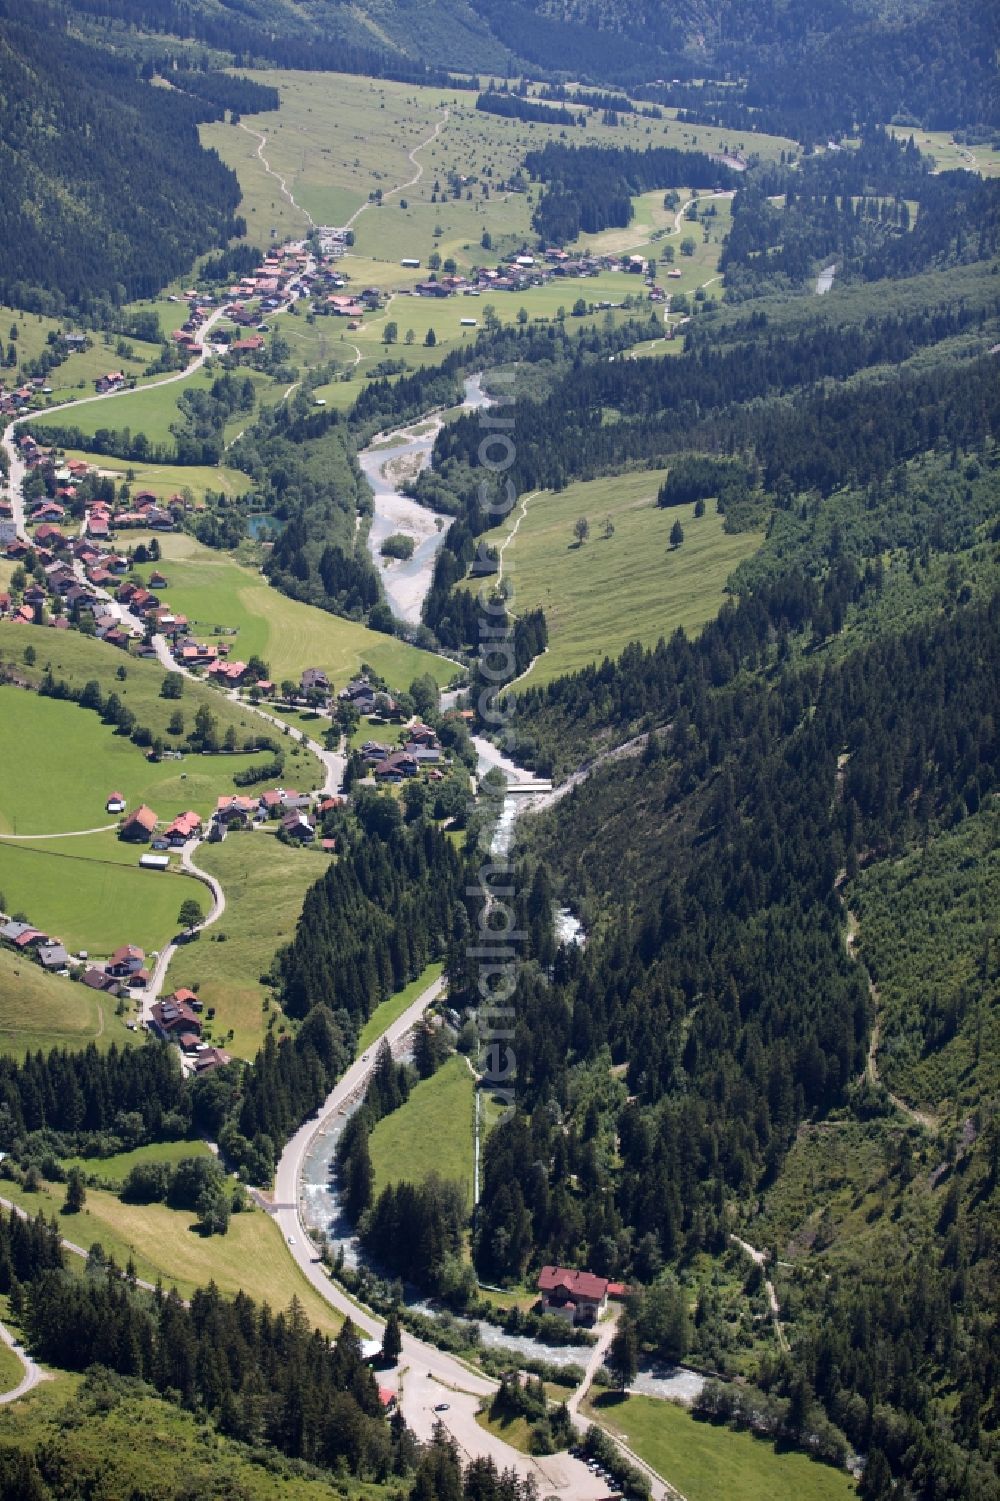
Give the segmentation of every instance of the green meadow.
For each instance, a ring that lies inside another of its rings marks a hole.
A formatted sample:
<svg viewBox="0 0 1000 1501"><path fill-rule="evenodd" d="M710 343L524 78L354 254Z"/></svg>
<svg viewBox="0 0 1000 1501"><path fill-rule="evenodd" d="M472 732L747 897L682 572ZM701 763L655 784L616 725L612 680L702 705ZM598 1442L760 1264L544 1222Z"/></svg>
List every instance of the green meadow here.
<svg viewBox="0 0 1000 1501"><path fill-rule="evenodd" d="M82 1048L92 1042L101 1047L123 1042L130 1034L115 1013L117 1001L64 978L48 975L31 958L0 948L0 1051L20 1057L30 1051L55 1047Z"/></svg>
<svg viewBox="0 0 1000 1501"><path fill-rule="evenodd" d="M50 426L76 428L87 437L103 429L121 431L128 429L133 435L142 432L155 445L169 445L173 443L171 425L179 419L178 399L184 392L192 390L207 390L215 377L203 367L192 374L188 379L131 391L107 400L82 400L71 409L48 418L41 412L32 418L32 426L41 437Z"/></svg>
<svg viewBox="0 0 1000 1501"><path fill-rule="evenodd" d="M24 911L28 919L73 950L86 949L91 956L107 956L123 943L135 943L149 952L161 948L178 930L177 918L181 903L191 897L204 912L210 903L203 884L172 871L164 873L64 852L54 853L44 843L16 844L0 840L0 886L12 911Z"/></svg>
<svg viewBox="0 0 1000 1501"><path fill-rule="evenodd" d="M211 1022L212 1038L235 1055L252 1059L263 1041L268 1016L262 1008L272 993L259 980L269 969L277 951L292 940L307 889L324 874L328 856L282 844L265 834L232 832L222 844L201 846L197 863L221 881L226 897L226 909L220 921L197 940L178 949L167 973L166 989L197 986L204 1005L217 1013Z"/></svg>
<svg viewBox="0 0 1000 1501"><path fill-rule="evenodd" d="M82 450L65 450L66 459L79 459L122 481L128 480L133 494L146 489L162 500L190 490L197 505L204 504L206 492L223 493L228 499L243 494L252 489L252 479L240 470L226 466L195 466L148 464L107 455L95 455Z"/></svg>
<svg viewBox="0 0 1000 1501"><path fill-rule="evenodd" d="M82 1247L100 1243L123 1267L132 1256L139 1277L151 1282L161 1279L165 1287L175 1286L184 1297L213 1280L221 1292L232 1297L240 1291L275 1310L287 1308L293 1296L298 1297L310 1325L333 1333L343 1320L312 1286L290 1256L277 1223L261 1209L232 1215L228 1232L223 1236L204 1237L194 1232L195 1216L160 1204L126 1205L110 1191L88 1188L84 1211L61 1220L66 1235ZM0 1193L34 1214L40 1209L48 1216L59 1211L65 1191L62 1185L44 1185L35 1195L7 1182L0 1184ZM199 1153L196 1146L185 1155Z"/></svg>
<svg viewBox="0 0 1000 1501"><path fill-rule="evenodd" d="M695 1420L684 1408L650 1397L604 1394L593 1403L594 1412L605 1428L624 1437L636 1453L683 1494L687 1501L718 1501L721 1496L739 1497L739 1501L774 1501L778 1498L794 1497L796 1501L846 1501L858 1493L850 1476L794 1451L779 1451L771 1441Z"/></svg>
<svg viewBox="0 0 1000 1501"><path fill-rule="evenodd" d="M438 962L428 966L419 977L402 990L378 1005L360 1032L358 1039L358 1052L362 1053L371 1047L420 994L439 978L443 970L443 964Z"/></svg>
<svg viewBox="0 0 1000 1501"><path fill-rule="evenodd" d="M97 713L77 705L0 684L0 762L5 767L0 789L0 836L61 833L107 827L118 822L104 807L111 790L121 791L130 810L145 802L165 821L190 808L205 817L214 808L217 796L237 790L232 775L269 758L267 753L208 756L186 753L181 760L148 761L142 750L104 724Z"/></svg>
<svg viewBox="0 0 1000 1501"><path fill-rule="evenodd" d="M203 547L188 535L177 533L161 538L162 561L158 566L169 577L169 587L164 592L172 607L188 616L195 634L210 636L217 626L236 631L231 653L245 659L255 653L268 663L273 679L298 679L306 666L322 666L340 687L366 662L396 688L405 688L416 676L428 672L444 686L459 670L454 663L358 624L294 600L271 588L258 572L237 563L230 555Z"/></svg>
<svg viewBox="0 0 1000 1501"><path fill-rule="evenodd" d="M525 681L536 685L617 653L632 639L650 647L679 627L692 632L716 615L723 600L726 581L738 563L758 549L763 537L755 532L728 535L711 503L697 520L690 505L661 510L655 502L664 471L645 471L569 485L563 492L539 492L522 498L504 525L488 535L488 542L503 549L503 575L513 583L516 612L543 606L548 624L550 649L535 662ZM574 525L581 516L589 522L589 538L581 545L575 540ZM672 549L668 535L679 518L684 531L684 544ZM603 534L609 517L615 530L609 539Z"/></svg>
<svg viewBox="0 0 1000 1501"><path fill-rule="evenodd" d="M64 678L74 690L96 680L105 698L114 691L139 722L174 745L177 739L166 730L172 714L179 709L187 733L200 706L206 703L216 720L220 736L233 727L239 740L268 730L258 715L244 704L235 704L215 687L185 678L180 699L161 698L161 689L166 673L158 661L126 656L118 649L74 630L43 632L35 626L4 626L0 633L0 662L10 662L19 676L37 685L49 669L57 679ZM282 747L285 753L285 776L301 787L318 787L323 779L323 770L311 751L289 742ZM237 770L237 758L197 757L199 773L211 777L220 794L229 791L227 766ZM185 763L173 762L177 797L186 792L194 769L188 756ZM107 821L100 817L65 826L88 830ZM17 715L33 714L33 698L28 705L18 704ZM68 703L66 710L81 714L87 711ZM30 650L36 660L27 663L23 654ZM173 787L163 796L173 796Z"/></svg>
<svg viewBox="0 0 1000 1501"><path fill-rule="evenodd" d="M465 1188L470 1206L472 1201L474 1080L465 1057L456 1054L449 1057L431 1078L416 1083L406 1104L377 1123L369 1141L377 1194L388 1184L423 1181L433 1170L442 1178L459 1181Z"/></svg>

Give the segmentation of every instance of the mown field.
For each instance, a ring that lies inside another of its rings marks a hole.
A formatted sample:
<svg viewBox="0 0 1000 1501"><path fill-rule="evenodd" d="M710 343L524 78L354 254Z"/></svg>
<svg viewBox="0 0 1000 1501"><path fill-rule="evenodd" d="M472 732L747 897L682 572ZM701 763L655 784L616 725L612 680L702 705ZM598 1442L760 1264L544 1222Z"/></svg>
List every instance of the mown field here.
<svg viewBox="0 0 1000 1501"><path fill-rule="evenodd" d="M66 459L80 459L111 475L129 480L133 495L147 489L162 500L190 491L196 505L203 504L207 491L221 493L230 498L244 494L252 488L251 478L240 470L225 466L194 466L147 464L108 455L95 455L82 450L65 450Z"/></svg>
<svg viewBox="0 0 1000 1501"><path fill-rule="evenodd" d="M232 702L209 684L185 679L180 700L167 700L160 695L166 671L154 660L125 656L119 649L74 631L43 632L34 626L0 626L0 662L7 664L17 676L37 686L48 671L77 691L92 680L97 682L105 700L112 691L135 714L137 722L173 744L166 728L175 710L181 711L187 732L192 727L198 708L206 704L215 718L220 737L233 727L240 742L249 735L268 732L260 717L247 708ZM300 785L321 785L321 767L308 750L285 746L290 765L287 774L297 776ZM35 660L25 662L26 650Z"/></svg>
<svg viewBox="0 0 1000 1501"><path fill-rule="evenodd" d="M920 151L934 158L936 171L973 170L985 177L1000 176L1000 151L988 142L970 146L957 142L947 130L933 131L910 127L888 126L889 133L899 139L908 140L912 136Z"/></svg>
<svg viewBox="0 0 1000 1501"><path fill-rule="evenodd" d="M76 1166L80 1167L88 1174L95 1174L106 1181L122 1184L134 1166L144 1163L156 1162L174 1165L185 1158L210 1156L210 1151L206 1143L200 1139L188 1141L182 1140L157 1143L101 1158L68 1157L62 1159L62 1164L67 1170Z"/></svg>
<svg viewBox="0 0 1000 1501"><path fill-rule="evenodd" d="M665 471L647 471L569 485L562 493L543 492L522 498L504 526L489 534L489 543L503 549L503 572L514 584L518 611L543 606L548 624L550 649L536 661L525 681L535 685L617 653L632 639L649 646L678 627L693 631L717 614L728 577L737 564L756 550L763 538L756 532L728 535L711 502L702 518L693 517L693 505L659 509L655 499ZM590 534L581 546L575 540L574 525L581 516L589 522ZM685 534L683 545L672 549L668 537L678 518ZM603 536L608 517L614 525L613 537Z"/></svg>
<svg viewBox="0 0 1000 1501"><path fill-rule="evenodd" d="M48 975L32 960L8 950L0 948L0 1051L22 1058L29 1051L54 1047L82 1048L92 1042L103 1048L114 1042L121 1044L130 1036L122 1020L115 1015L116 1000L65 979Z"/></svg>
<svg viewBox="0 0 1000 1501"><path fill-rule="evenodd" d="M738 1497L740 1501L768 1501L794 1497L796 1501L845 1501L857 1493L851 1477L796 1452L778 1452L772 1442L697 1421L681 1407L658 1399L633 1395L624 1400L607 1393L592 1404L603 1425L623 1436L635 1452L682 1493L687 1501L718 1501L722 1496Z"/></svg>
<svg viewBox="0 0 1000 1501"><path fill-rule="evenodd" d="M369 1141L377 1194L388 1184L422 1181L433 1171L443 1178L462 1182L472 1205L474 1081L464 1056L452 1055L430 1079L417 1082L406 1104L377 1123Z"/></svg>
<svg viewBox="0 0 1000 1501"><path fill-rule="evenodd" d="M124 1205L116 1195L104 1190L88 1189L85 1208L79 1214L61 1219L64 1235L86 1247L98 1242L124 1266L131 1254L139 1276L148 1281L162 1280L165 1287L175 1286L186 1297L212 1279L223 1293L231 1296L242 1290L261 1303L266 1302L275 1310L286 1308L293 1296L297 1296L311 1325L334 1333L343 1321L310 1284L289 1255L278 1225L260 1209L232 1216L226 1236L204 1237L194 1231L195 1216L160 1205ZM10 1183L0 1182L0 1193L33 1213L58 1214L66 1190L60 1185L43 1184L40 1193L30 1194Z"/></svg>
<svg viewBox="0 0 1000 1501"><path fill-rule="evenodd" d="M141 749L103 723L95 710L0 684L0 759L5 771L0 787L0 834L46 834L115 826L118 818L105 812L108 794L115 789L125 796L129 810L145 802L165 821L190 808L205 817L214 809L217 796L238 790L232 776L271 757L266 753L209 756L184 753L183 759L149 762ZM184 698L174 703L193 720Z"/></svg>
<svg viewBox="0 0 1000 1501"><path fill-rule="evenodd" d="M245 660L254 652L267 662L274 680L298 679L306 666L322 666L340 687L366 663L396 688L405 688L416 676L429 672L444 686L458 670L452 662L317 608L293 600L271 588L259 573L237 563L230 555L206 548L186 534L176 533L161 538L162 562L158 565L170 581L164 594L173 608L187 615L198 636L211 635L218 626L236 632L231 652Z"/></svg>
<svg viewBox="0 0 1000 1501"><path fill-rule="evenodd" d="M42 844L17 844L0 841L0 883L12 911L24 912L29 920L74 951L86 949L91 957L106 956L125 943L137 944L149 953L162 947L178 930L177 918L182 902L192 898L204 912L210 903L203 884L174 872L141 871L137 863L130 868L118 862L89 858L66 852L55 853Z"/></svg>
<svg viewBox="0 0 1000 1501"><path fill-rule="evenodd" d="M165 986L170 989L198 984L202 1001L217 1012L211 1026L213 1038L235 1055L252 1059L262 1042L268 1018L261 1007L271 992L260 983L260 976L268 971L276 952L292 939L307 889L322 876L328 857L285 845L266 835L231 833L222 845L205 845L199 850L198 864L221 881L226 897L226 910L219 922L195 943L183 946L171 962Z"/></svg>

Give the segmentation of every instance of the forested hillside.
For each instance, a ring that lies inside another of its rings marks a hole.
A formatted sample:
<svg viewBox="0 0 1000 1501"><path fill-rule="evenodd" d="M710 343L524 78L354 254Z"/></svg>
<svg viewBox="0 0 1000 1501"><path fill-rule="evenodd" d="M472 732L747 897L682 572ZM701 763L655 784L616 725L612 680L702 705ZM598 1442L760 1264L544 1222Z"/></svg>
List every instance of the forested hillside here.
<svg viewBox="0 0 1000 1501"><path fill-rule="evenodd" d="M37 0L28 7L5 0L0 5L0 202L5 231L0 249L0 298L9 304L59 311L64 307L93 307L154 295L169 279L188 271L196 254L223 245L242 230L236 176L198 142L198 122L221 118L234 99L232 79L213 85L209 75L200 76L198 93L154 87L140 77L137 62L68 36L60 11ZM272 107L277 98L250 84L245 93L255 109Z"/></svg>

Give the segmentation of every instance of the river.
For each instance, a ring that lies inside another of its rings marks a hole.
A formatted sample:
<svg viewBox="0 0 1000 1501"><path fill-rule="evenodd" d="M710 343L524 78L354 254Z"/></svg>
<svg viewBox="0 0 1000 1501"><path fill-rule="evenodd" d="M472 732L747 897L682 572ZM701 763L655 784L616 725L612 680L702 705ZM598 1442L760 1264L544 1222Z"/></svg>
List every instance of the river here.
<svg viewBox="0 0 1000 1501"><path fill-rule="evenodd" d="M374 496L374 515L367 544L381 577L386 598L395 616L411 625L419 624L423 601L431 584L435 559L452 518L436 514L403 493L401 486L415 478L429 463L441 420L431 416L379 437L357 457ZM388 536L399 533L413 538L416 547L408 560L385 560L379 549ZM477 410L490 404L479 374L465 379L464 409Z"/></svg>

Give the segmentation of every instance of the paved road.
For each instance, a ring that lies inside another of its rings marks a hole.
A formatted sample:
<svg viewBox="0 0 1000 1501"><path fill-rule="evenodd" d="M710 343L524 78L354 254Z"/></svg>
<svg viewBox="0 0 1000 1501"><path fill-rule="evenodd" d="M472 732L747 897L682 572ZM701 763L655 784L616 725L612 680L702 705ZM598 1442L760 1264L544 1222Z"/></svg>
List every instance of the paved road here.
<svg viewBox="0 0 1000 1501"><path fill-rule="evenodd" d="M224 891L217 879L199 867L194 861L193 854L199 842L196 838L183 845L181 852L181 863L184 869L209 888L212 894L213 902L209 912L191 932L200 933L217 922L225 910L226 902ZM175 938L160 951L149 981L140 998L140 1017L143 1025L149 1025L152 1007L159 998L164 984L169 964L181 943Z"/></svg>
<svg viewBox="0 0 1000 1501"><path fill-rule="evenodd" d="M419 1439L430 1440L436 1423L441 1422L466 1456L490 1454L501 1468L513 1466L522 1477L533 1476L541 1494L564 1491L576 1501L594 1501L608 1492L582 1463L564 1454L534 1461L478 1426L474 1418L481 1401L495 1390L497 1383L453 1356L404 1332L399 1369L401 1404L409 1424ZM331 1092L318 1113L299 1130L284 1149L277 1170L271 1211L282 1231L289 1250L302 1272L328 1302L350 1318L365 1335L380 1337L384 1324L331 1282L299 1215L301 1166L310 1141L329 1116L343 1110L364 1085L374 1065L375 1047L351 1066ZM443 979L429 985L382 1036L392 1045L406 1035L426 1009L443 991ZM448 1404L445 1412L434 1411L442 1402Z"/></svg>
<svg viewBox="0 0 1000 1501"><path fill-rule="evenodd" d="M0 1395L0 1405L5 1405L13 1402L26 1395L40 1383L48 1378L48 1374L38 1365L4 1325L0 1323L0 1339L14 1352L24 1369L24 1373L18 1385L11 1390Z"/></svg>

